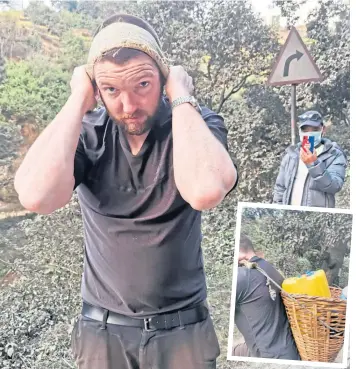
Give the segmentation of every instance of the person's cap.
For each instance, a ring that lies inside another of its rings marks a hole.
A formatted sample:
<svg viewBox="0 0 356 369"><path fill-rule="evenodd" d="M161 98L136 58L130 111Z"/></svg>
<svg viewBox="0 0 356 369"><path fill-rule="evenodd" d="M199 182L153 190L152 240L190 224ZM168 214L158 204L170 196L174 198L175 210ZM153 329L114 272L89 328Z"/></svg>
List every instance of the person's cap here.
<svg viewBox="0 0 356 369"><path fill-rule="evenodd" d="M323 119L320 113L316 111L308 111L302 114L303 115L298 116L299 122L298 121L299 128L306 126L318 127L323 124Z"/></svg>

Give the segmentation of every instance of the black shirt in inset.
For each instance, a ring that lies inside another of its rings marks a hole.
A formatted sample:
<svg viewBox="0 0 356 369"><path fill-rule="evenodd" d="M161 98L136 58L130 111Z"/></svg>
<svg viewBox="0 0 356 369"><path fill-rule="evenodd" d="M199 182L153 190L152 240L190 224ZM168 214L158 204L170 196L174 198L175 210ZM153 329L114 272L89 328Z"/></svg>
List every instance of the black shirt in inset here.
<svg viewBox="0 0 356 369"><path fill-rule="evenodd" d="M236 291L235 314L235 324L244 337L247 346L252 356L256 357L282 359L296 360L300 360L299 354L296 347L279 289L270 281L271 292L267 283L267 279L260 271L243 266L238 268ZM261 269L280 286L282 285L284 278L272 265L265 260L256 256L250 259L251 262L256 262Z"/></svg>

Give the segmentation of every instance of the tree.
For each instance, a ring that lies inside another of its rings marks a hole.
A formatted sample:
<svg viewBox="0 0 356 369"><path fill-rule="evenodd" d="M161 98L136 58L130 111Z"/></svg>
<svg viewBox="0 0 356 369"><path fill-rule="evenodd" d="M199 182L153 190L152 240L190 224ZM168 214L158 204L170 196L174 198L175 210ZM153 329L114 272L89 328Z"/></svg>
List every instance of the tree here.
<svg viewBox="0 0 356 369"><path fill-rule="evenodd" d="M349 109L350 99L350 7L340 0L333 0L323 1L319 0L319 7L310 14L308 20L308 36L315 41L312 49L319 67L326 78L321 84L311 85L311 93L314 97L320 110L332 121L339 131L346 131L349 136L350 120L350 111ZM346 141L343 146L348 146Z"/></svg>
<svg viewBox="0 0 356 369"><path fill-rule="evenodd" d="M59 14L53 10L48 7L48 6L41 2L31 2L25 10L25 15L35 24L47 27L47 31L58 36L61 33L57 30L61 23L61 20Z"/></svg>
<svg viewBox="0 0 356 369"><path fill-rule="evenodd" d="M233 158L237 161L240 171L239 198L244 200L261 201L270 201L275 180L283 152L290 143L290 86L279 88L265 86L266 79L271 70L272 61L281 47L275 30L268 28L252 10L248 2L220 2L215 0L208 3L194 2L176 2L169 4L162 2L107 3L100 8L83 3L78 5L78 12L90 14L97 19L98 23L105 17L119 11L130 13L140 16L152 24L161 38L164 49L173 64L183 64L193 77L196 88L195 94L202 103L223 115L230 131L229 143ZM336 90L332 91L326 87L331 80L327 77L322 86L317 84L306 84L298 86L298 113L308 109L319 109L325 114L324 107L342 104L343 98ZM290 15L289 24L295 24L295 11L302 5L303 1L279 2L283 15ZM318 55L316 44L329 49L329 34L318 40L309 32L311 53ZM325 71L334 68L332 56L324 62ZM348 148L348 135L345 131L339 142L344 147ZM327 119L333 119L334 127L340 127L336 114L327 115ZM331 95L337 103L327 103L325 95ZM345 88L345 80L339 78L339 88ZM340 203L349 203L345 194L345 201L341 198ZM314 18L321 10L318 6ZM318 92L314 94L314 88L319 88ZM343 54L347 62L347 55Z"/></svg>
<svg viewBox="0 0 356 369"><path fill-rule="evenodd" d="M227 2L213 1L209 7L205 17L202 11L198 22L202 25L202 38L199 34L201 41L197 46L209 57L206 64L206 72L199 87L203 91L207 105L213 108L219 112L223 112L223 105L235 94L252 84L257 85L264 82L269 70L272 57L278 49L278 44L276 36L253 11L250 5L246 2Z"/></svg>
<svg viewBox="0 0 356 369"><path fill-rule="evenodd" d="M63 8L56 11L40 3L31 3L26 12L34 24L35 31L30 45L37 43L37 53L49 45L53 48L50 57L59 67L69 72L77 65L85 62L90 38L83 34L83 26L87 34L92 34L103 19L117 12L123 12L140 16L153 25L161 39L164 50L171 64L182 64L194 78L195 94L199 101L222 115L229 129L229 146L232 157L239 167L240 182L237 194L239 200L265 202L271 201L273 188L283 153L290 143L290 86L280 87L267 87L265 83L274 59L281 47L277 30L265 24L247 2L221 2L214 0L209 2L193 2L189 1L165 2L136 1L132 2L95 2L79 1L76 10L71 12ZM328 128L328 136L337 141L348 155L349 149L349 27L348 19L349 7L338 0L320 0L319 5L310 14L307 24L308 46L326 79L321 83L300 84L297 89L298 113L311 109L318 109L332 123ZM349 183L337 197L337 206L349 207ZM299 7L301 1L279 2L287 15ZM14 105L10 101L7 109Z"/></svg>
<svg viewBox="0 0 356 369"><path fill-rule="evenodd" d="M350 9L348 4L341 0L319 0L317 4L307 17L307 36L310 42L309 46L311 53L323 76L324 80L320 83L311 83L298 86L298 106L301 111L310 108L318 110L332 123L331 130L347 153L349 150L349 142L350 112L349 108L350 100ZM296 0L290 1L282 1L276 0L275 2L280 6L283 14L290 14L292 7L299 7L301 2ZM286 102L289 98L289 94L285 94Z"/></svg>
<svg viewBox="0 0 356 369"><path fill-rule="evenodd" d="M341 214L305 211L266 209L260 208L258 217L252 217L256 209L245 208L243 213L241 229L251 237L257 250L263 251L267 259L277 266L287 277L295 276L309 270L325 269L329 284L339 284L338 278L340 271L344 266L344 258L350 254L352 222L352 216L348 214Z"/></svg>
<svg viewBox="0 0 356 369"><path fill-rule="evenodd" d="M6 74L6 69L5 60L0 54L0 84L4 81Z"/></svg>
<svg viewBox="0 0 356 369"><path fill-rule="evenodd" d="M18 26L18 13L7 13L3 14L0 14L0 20L1 24L0 31L0 57L13 58L13 52L14 48L18 43L22 46L26 43L25 39L29 34L29 32L21 27Z"/></svg>
<svg viewBox="0 0 356 369"><path fill-rule="evenodd" d="M60 11L56 11L45 4L41 2L31 2L25 10L25 15L35 24L47 27L47 31L50 35L55 36L62 37L64 33L71 29L76 28L93 28L93 23L91 18L87 18L80 14L73 12L68 11L65 7Z"/></svg>
<svg viewBox="0 0 356 369"><path fill-rule="evenodd" d="M287 27L289 28L297 22L299 18L298 11L302 5L303 6L307 1L308 0L273 0L272 4L277 7L281 10L281 16L287 20Z"/></svg>
<svg viewBox="0 0 356 369"><path fill-rule="evenodd" d="M154 26L161 38L168 56L177 64L182 64L187 67L194 80L198 97L201 102L214 110L223 114L230 130L230 146L233 156L240 166L241 182L239 187L240 199L256 201L270 201L282 154L290 142L289 122L290 118L290 86L279 88L266 87L264 83L270 71L272 61L280 48L277 39L277 35L262 22L246 2L224 2L212 1L210 7L200 3L188 3L180 2L169 8L164 2L153 5L145 2L138 5L135 9L136 14L146 19ZM311 84L298 86L298 104L299 112L314 108L319 109L325 114L324 106L334 106L343 102L345 98L325 88L331 80L327 75L323 85ZM328 33L324 38L317 40L315 45L321 44L325 48L329 48L329 37L335 37ZM334 66L331 54L324 64L325 70L332 70ZM334 120L334 127L340 127L335 109L335 113L326 117ZM342 69L349 59L347 55L347 42L343 47L345 60ZM325 101L323 93L333 97L338 102ZM347 148L347 132L340 144ZM312 54L319 55L316 49L312 42ZM166 24L165 19L174 19L171 24ZM315 36L309 32L308 37L314 41ZM334 13L340 8L336 3ZM317 7L316 14L321 10ZM314 88L321 92L315 93ZM348 87L343 83L342 88Z"/></svg>
<svg viewBox="0 0 356 369"><path fill-rule="evenodd" d="M60 66L54 64L44 57L37 57L29 61L13 62L9 62L6 69L7 79L0 87L0 113L3 117L2 121L17 121L22 118L27 118L31 116L36 118L38 125L42 127L55 117L64 103L69 93L69 87L67 83L69 76L68 72L63 72Z"/></svg>
<svg viewBox="0 0 356 369"><path fill-rule="evenodd" d="M78 6L78 1L73 0L71 1L53 0L51 2L54 7L58 10L63 10L63 9L67 10L71 12L75 12L77 10Z"/></svg>
<svg viewBox="0 0 356 369"><path fill-rule="evenodd" d="M86 38L81 35L76 34L74 31L69 31L64 33L62 38L60 47L59 51L58 62L61 67L65 70L72 71L76 66L81 65L86 63L86 59L89 48L89 44Z"/></svg>
<svg viewBox="0 0 356 369"><path fill-rule="evenodd" d="M8 8L11 8L12 2L11 0L0 0L0 10L6 8L4 9Z"/></svg>
<svg viewBox="0 0 356 369"><path fill-rule="evenodd" d="M243 99L238 104L233 101L229 104L230 112L228 120L244 121L247 125L230 123L231 134L234 139L230 141L242 172L242 182L239 188L240 192L239 199L263 202L271 201L273 187L284 150L290 145L290 86L276 87L257 86L244 91ZM299 114L307 110L318 110L324 115L327 126L327 136L338 143L348 156L350 135L349 124L350 87L349 68L350 63L349 52L350 47L349 6L341 1L337 0L320 1L307 17L307 27L308 47L324 77L323 82L302 84L297 86L297 113ZM342 190L337 196L337 207L349 207L349 176ZM279 5L285 8L281 14L292 14L291 8L296 9L301 5L301 1L278 1ZM292 25L296 20L289 20Z"/></svg>

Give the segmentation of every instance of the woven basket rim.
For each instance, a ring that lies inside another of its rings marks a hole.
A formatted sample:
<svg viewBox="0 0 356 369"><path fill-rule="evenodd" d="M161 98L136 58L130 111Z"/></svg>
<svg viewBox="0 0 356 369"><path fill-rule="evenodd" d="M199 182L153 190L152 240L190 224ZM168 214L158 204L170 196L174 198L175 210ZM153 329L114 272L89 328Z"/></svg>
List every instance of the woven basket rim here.
<svg viewBox="0 0 356 369"><path fill-rule="evenodd" d="M339 298L335 298L331 297L330 298L326 297L316 296L312 296L304 294L290 294L283 290L281 290L281 293L282 297L292 299L289 295L294 296L292 297L296 299L301 298L311 301L318 301L323 302L321 301L330 302L336 302L340 304L347 304L347 301ZM342 288L332 287L330 288L342 291Z"/></svg>

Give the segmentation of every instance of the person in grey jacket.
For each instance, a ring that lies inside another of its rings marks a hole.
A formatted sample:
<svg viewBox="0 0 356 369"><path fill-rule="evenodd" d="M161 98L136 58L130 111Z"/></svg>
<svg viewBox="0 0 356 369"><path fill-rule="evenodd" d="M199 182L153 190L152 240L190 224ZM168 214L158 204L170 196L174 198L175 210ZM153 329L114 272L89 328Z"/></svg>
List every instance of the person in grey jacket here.
<svg viewBox="0 0 356 369"><path fill-rule="evenodd" d="M275 184L273 198L273 203L288 205L335 208L335 194L341 190L345 180L345 173L347 165L347 159L341 148L335 142L323 137L325 130L322 117L318 111L308 111L299 117L299 133L302 141L302 136L314 136L314 144L315 148L313 152L309 151L310 145L307 145L304 150L301 143L288 147L282 161L277 179Z"/></svg>

